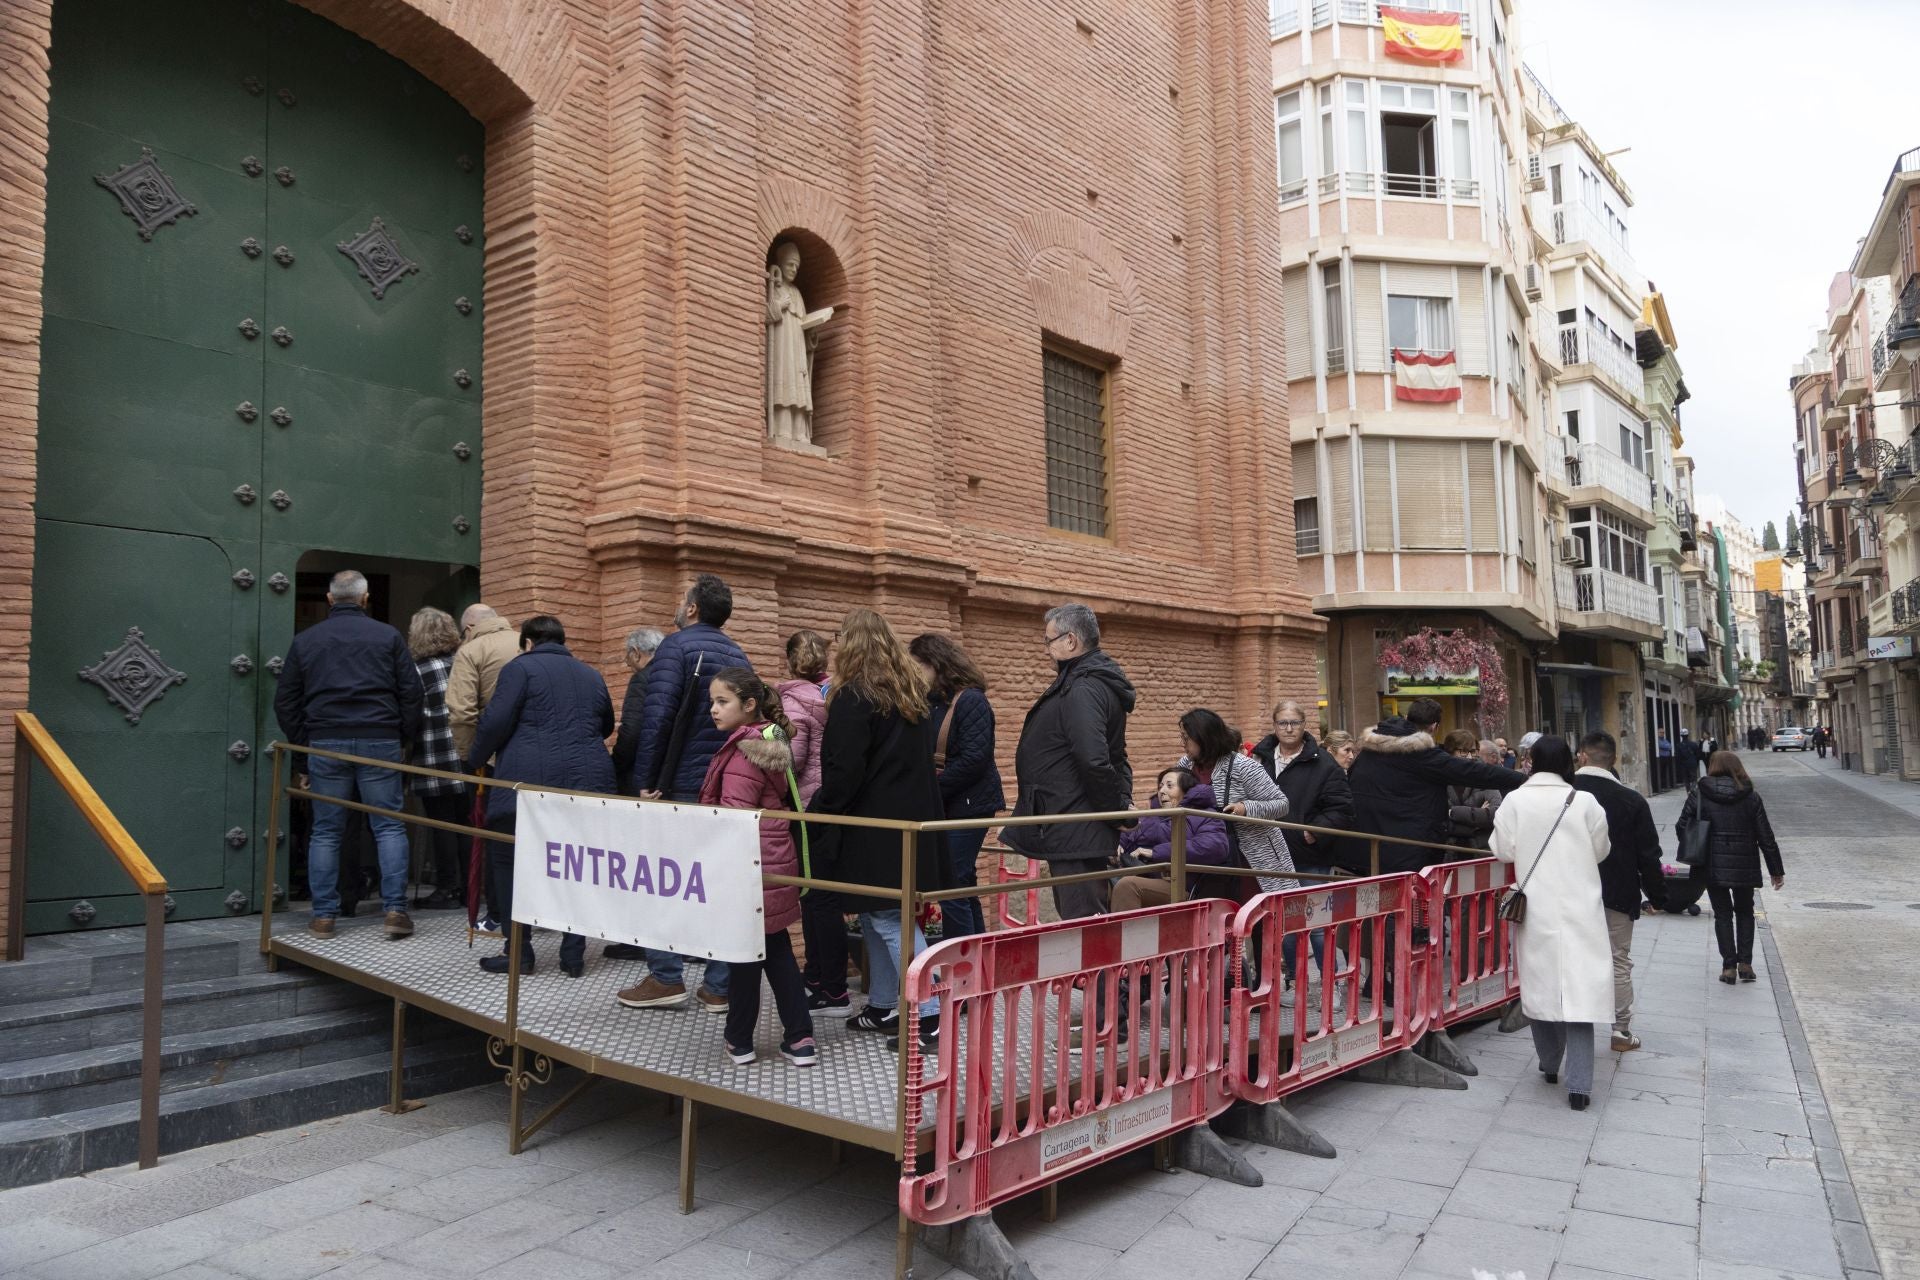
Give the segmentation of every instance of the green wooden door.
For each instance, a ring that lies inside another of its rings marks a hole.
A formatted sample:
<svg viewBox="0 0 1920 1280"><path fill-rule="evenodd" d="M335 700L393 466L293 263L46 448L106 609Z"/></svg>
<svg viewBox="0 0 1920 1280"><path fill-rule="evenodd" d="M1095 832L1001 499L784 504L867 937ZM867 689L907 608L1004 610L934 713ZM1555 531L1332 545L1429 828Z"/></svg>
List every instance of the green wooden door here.
<svg viewBox="0 0 1920 1280"><path fill-rule="evenodd" d="M274 674L293 632L295 569L309 552L417 559L456 569L478 563L482 129L450 99L399 61L284 0L157 5L141 0L61 0L54 17L31 703L175 886L175 919L259 908ZM33 932L137 920L123 880L56 794L35 785L27 921Z"/></svg>

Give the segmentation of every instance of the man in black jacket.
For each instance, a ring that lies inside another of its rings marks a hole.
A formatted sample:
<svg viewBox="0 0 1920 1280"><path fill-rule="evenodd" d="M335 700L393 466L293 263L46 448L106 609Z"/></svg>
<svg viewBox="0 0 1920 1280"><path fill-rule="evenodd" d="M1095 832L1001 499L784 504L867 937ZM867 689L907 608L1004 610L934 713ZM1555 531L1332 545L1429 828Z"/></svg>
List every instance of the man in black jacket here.
<svg viewBox="0 0 1920 1280"><path fill-rule="evenodd" d="M1305 825L1345 830L1352 825L1354 814L1352 795L1345 770L1306 732L1306 716L1300 702L1285 699L1273 710L1273 732L1256 745L1253 754L1289 799L1288 819ZM1295 869L1311 874L1326 874L1332 869L1335 838L1316 836L1309 832L1286 832Z"/></svg>
<svg viewBox="0 0 1920 1280"><path fill-rule="evenodd" d="M329 617L297 635L289 646L276 688L274 708L282 732L290 743L398 763L405 759L404 743L419 735L424 698L422 679L398 630L365 614L369 583L357 570L342 570L331 580ZM317 803L308 848L308 879L313 897L309 932L330 939L340 906L339 880L340 849L350 811L336 804ZM315 755L305 758L315 794L359 801L384 810L401 811L405 799L401 774L394 770ZM406 887L411 845L401 819L374 813L370 817L377 848L387 937L397 939L413 934Z"/></svg>
<svg viewBox="0 0 1920 1280"><path fill-rule="evenodd" d="M1679 741L1675 747L1673 760L1677 777L1690 793L1697 785L1702 754L1700 746L1691 736L1688 729L1681 728Z"/></svg>
<svg viewBox="0 0 1920 1280"><path fill-rule="evenodd" d="M1012 816L1113 812L1132 808L1132 772L1126 751L1126 719L1136 704L1135 690L1118 664L1101 650L1097 616L1085 604L1069 603L1050 609L1044 617L1044 645L1057 667L1056 678L1027 713L1016 754L1017 798ZM1007 827L1002 838L1010 848L1048 862L1054 876L1104 869L1118 848L1117 826L1103 821ZM1111 883L1101 880L1054 888L1054 902L1062 920L1107 913Z"/></svg>
<svg viewBox="0 0 1920 1280"><path fill-rule="evenodd" d="M1354 830L1365 834L1444 844L1448 837L1448 786L1461 786L1510 792L1524 783L1524 775L1468 757L1454 757L1435 743L1433 733L1442 717L1439 703L1427 697L1414 700L1405 717L1388 717L1362 736L1359 754L1348 776L1355 811ZM1441 851L1380 840L1379 872L1415 871L1446 859Z"/></svg>
<svg viewBox="0 0 1920 1280"><path fill-rule="evenodd" d="M1665 906L1665 886L1658 830L1645 797L1619 782L1614 772L1617 742L1606 732L1592 732L1579 741L1574 788L1593 795L1607 817L1610 851L1598 868L1613 959L1615 1010L1611 1048L1618 1053L1638 1049L1642 1043L1630 1030L1633 1001L1631 948L1634 923L1640 915L1642 896L1657 907Z"/></svg>

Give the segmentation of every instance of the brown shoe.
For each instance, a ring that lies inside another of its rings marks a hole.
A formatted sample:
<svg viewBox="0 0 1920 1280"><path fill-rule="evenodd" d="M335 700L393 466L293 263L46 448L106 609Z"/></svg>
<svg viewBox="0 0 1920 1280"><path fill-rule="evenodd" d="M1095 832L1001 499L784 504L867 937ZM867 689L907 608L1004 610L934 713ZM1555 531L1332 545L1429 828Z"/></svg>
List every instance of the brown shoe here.
<svg viewBox="0 0 1920 1280"><path fill-rule="evenodd" d="M615 998L625 1007L639 1009L680 1007L687 1002L688 994L684 984L665 984L649 974L640 984L620 991Z"/></svg>
<svg viewBox="0 0 1920 1280"><path fill-rule="evenodd" d="M729 1011L729 996L721 995L702 985L695 993L698 1004L706 1012L723 1015Z"/></svg>
<svg viewBox="0 0 1920 1280"><path fill-rule="evenodd" d="M413 935L414 927L409 915L403 911L390 911L385 914L384 924L387 938L391 940L403 939Z"/></svg>
<svg viewBox="0 0 1920 1280"><path fill-rule="evenodd" d="M319 938L330 939L335 936L335 917L317 917L310 918L307 927L309 933Z"/></svg>
<svg viewBox="0 0 1920 1280"><path fill-rule="evenodd" d="M1639 1037L1629 1032L1614 1031L1611 1036L1611 1050L1615 1052L1626 1052L1638 1050L1643 1046Z"/></svg>

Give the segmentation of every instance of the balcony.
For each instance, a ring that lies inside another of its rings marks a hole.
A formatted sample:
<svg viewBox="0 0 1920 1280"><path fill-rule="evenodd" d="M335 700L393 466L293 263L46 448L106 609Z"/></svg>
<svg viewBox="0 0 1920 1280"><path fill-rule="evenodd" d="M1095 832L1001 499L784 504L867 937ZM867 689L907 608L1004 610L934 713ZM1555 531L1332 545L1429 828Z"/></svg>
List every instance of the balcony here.
<svg viewBox="0 0 1920 1280"><path fill-rule="evenodd" d="M1616 453L1595 442L1577 444L1562 437L1555 437L1560 447L1557 470L1567 492L1569 505L1603 504L1613 507L1649 527L1653 521L1652 482L1644 473Z"/></svg>
<svg viewBox="0 0 1920 1280"><path fill-rule="evenodd" d="M1377 192L1396 198L1437 200L1476 201L1480 198L1480 183L1472 179L1451 179L1429 175L1388 173L1352 170L1323 175L1317 179L1317 192L1323 199L1343 194L1372 198ZM1281 203L1300 198L1306 194L1307 179L1281 188Z"/></svg>
<svg viewBox="0 0 1920 1280"><path fill-rule="evenodd" d="M1659 598L1651 586L1611 572L1594 569L1569 569L1563 566L1556 575L1556 592L1561 624L1565 629L1635 642L1661 640L1664 631L1659 612Z"/></svg>
<svg viewBox="0 0 1920 1280"><path fill-rule="evenodd" d="M1876 338L1873 356L1874 387L1884 391L1903 367L1911 367L1920 356L1920 276L1910 276L1897 301L1887 323Z"/></svg>
<svg viewBox="0 0 1920 1280"><path fill-rule="evenodd" d="M1552 206L1549 211L1547 235L1555 247L1583 244L1621 279L1630 294L1637 297L1644 281L1632 256L1612 226L1602 217L1578 203L1570 202Z"/></svg>
<svg viewBox="0 0 1920 1280"><path fill-rule="evenodd" d="M1459 13L1463 38L1472 36L1472 23L1466 0L1408 0L1392 7L1431 13ZM1378 0L1337 0L1338 20L1344 24L1381 26ZM1311 9L1312 26L1316 29L1331 23L1336 7L1335 0L1314 0ZM1279 0L1283 8L1292 8L1291 25L1287 31L1275 31L1276 37L1298 29L1298 7L1294 0ZM1282 17L1276 14L1271 21L1277 29Z"/></svg>
<svg viewBox="0 0 1920 1280"><path fill-rule="evenodd" d="M1834 365L1834 377L1838 390L1836 403L1842 406L1856 404L1868 398L1872 390L1870 372L1867 356L1858 345L1849 345L1836 354Z"/></svg>
<svg viewBox="0 0 1920 1280"><path fill-rule="evenodd" d="M1613 382L1620 391L1637 405L1644 401L1644 373L1630 351L1622 348L1607 332L1594 326L1571 325L1559 329L1558 360L1566 377L1578 377L1572 366L1588 364Z"/></svg>

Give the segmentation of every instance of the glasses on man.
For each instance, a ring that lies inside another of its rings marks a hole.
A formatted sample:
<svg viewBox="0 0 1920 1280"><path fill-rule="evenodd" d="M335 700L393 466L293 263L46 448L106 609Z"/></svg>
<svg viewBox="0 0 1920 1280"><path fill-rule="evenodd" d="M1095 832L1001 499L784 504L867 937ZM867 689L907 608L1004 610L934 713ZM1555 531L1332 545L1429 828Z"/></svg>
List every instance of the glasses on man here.
<svg viewBox="0 0 1920 1280"><path fill-rule="evenodd" d="M1057 642L1067 639L1073 633L1061 632L1045 638L1044 643L1045 647L1050 650Z"/></svg>
<svg viewBox="0 0 1920 1280"><path fill-rule="evenodd" d="M1305 721L1297 719L1283 719L1273 721L1275 728L1297 728L1304 727Z"/></svg>

